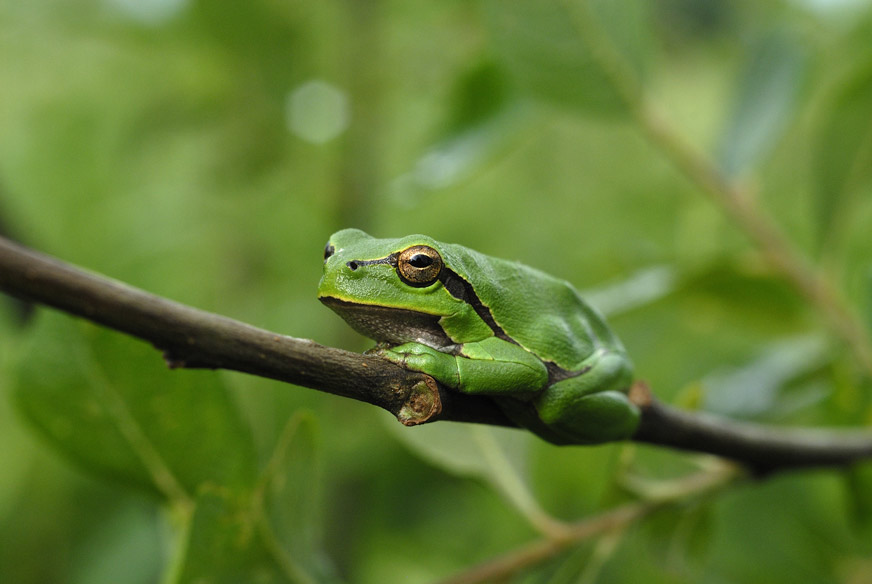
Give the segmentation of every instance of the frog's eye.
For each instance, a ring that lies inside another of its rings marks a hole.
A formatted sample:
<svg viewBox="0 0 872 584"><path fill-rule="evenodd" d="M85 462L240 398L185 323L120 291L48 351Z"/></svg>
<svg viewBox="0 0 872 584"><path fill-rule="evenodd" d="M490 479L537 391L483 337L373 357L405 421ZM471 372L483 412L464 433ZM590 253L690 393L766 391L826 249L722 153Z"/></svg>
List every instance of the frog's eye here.
<svg viewBox="0 0 872 584"><path fill-rule="evenodd" d="M441 257L436 250L428 246L418 245L406 249L399 253L397 260L397 273L404 282L415 287L422 287L430 285L437 280L444 264Z"/></svg>
<svg viewBox="0 0 872 584"><path fill-rule="evenodd" d="M329 241L324 250L324 261L325 261L334 254L335 250L334 246L330 243L329 244Z"/></svg>

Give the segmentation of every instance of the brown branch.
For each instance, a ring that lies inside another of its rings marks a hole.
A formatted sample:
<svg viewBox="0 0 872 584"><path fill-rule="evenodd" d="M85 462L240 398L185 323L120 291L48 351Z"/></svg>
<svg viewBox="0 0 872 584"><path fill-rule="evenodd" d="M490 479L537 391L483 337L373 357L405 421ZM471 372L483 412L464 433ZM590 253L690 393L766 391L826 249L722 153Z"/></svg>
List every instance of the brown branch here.
<svg viewBox="0 0 872 584"><path fill-rule="evenodd" d="M646 385L636 382L630 397L642 406L644 415L633 439L637 441L689 451L713 454L741 462L759 476L783 469L794 468L850 465L856 461L872 457L872 432L859 430L836 431L811 428L787 428L750 423L726 419L702 412L686 412L668 406L652 399Z"/></svg>
<svg viewBox="0 0 872 584"><path fill-rule="evenodd" d="M405 424L412 425L437 418L463 421L469 417L491 423L511 424L491 403L469 396L446 395L430 376L405 370L383 359L323 346L308 340L295 338L260 329L235 320L186 306L96 274L90 273L0 237L0 290L22 299L44 304L147 341L164 352L164 357L171 368L202 368L235 370L299 385L373 404L389 411Z"/></svg>
<svg viewBox="0 0 872 584"><path fill-rule="evenodd" d="M513 425L490 399L449 391L424 374L408 371L383 359L319 345L311 341L285 336L177 303L96 274L90 273L0 237L0 291L26 300L41 303L150 342L163 352L170 367L228 369L270 378L369 403L388 410L407 426L441 419L509 426ZM826 432L818 430L785 429L740 423L696 413L685 413L655 401L643 384L637 384L630 397L642 408L642 422L633 440L696 452L709 453L737 460L760 472L812 466L839 466L872 456L872 432Z"/></svg>

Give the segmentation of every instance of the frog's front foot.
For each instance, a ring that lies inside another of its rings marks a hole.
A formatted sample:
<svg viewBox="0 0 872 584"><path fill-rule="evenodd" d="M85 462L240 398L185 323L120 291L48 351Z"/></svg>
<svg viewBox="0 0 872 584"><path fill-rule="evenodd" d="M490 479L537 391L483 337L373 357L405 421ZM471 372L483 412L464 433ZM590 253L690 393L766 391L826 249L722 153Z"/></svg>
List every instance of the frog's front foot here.
<svg viewBox="0 0 872 584"><path fill-rule="evenodd" d="M407 369L426 373L449 387L458 387L460 383L460 377L455 357L449 354L440 352L428 346L418 343L407 343L393 347L374 347L369 353L382 357Z"/></svg>

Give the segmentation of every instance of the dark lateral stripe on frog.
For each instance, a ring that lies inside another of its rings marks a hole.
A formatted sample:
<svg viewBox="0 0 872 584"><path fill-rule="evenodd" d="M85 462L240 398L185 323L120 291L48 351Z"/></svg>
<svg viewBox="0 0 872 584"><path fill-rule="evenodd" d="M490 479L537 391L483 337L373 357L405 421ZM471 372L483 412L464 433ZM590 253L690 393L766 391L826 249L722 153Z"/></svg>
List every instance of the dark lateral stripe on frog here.
<svg viewBox="0 0 872 584"><path fill-rule="evenodd" d="M498 338L519 345L515 340L508 336L499 324L497 324L489 308L483 304L473 289L471 284L447 267L443 267L439 275L438 279L452 296L469 304L483 321L485 322Z"/></svg>
<svg viewBox="0 0 872 584"><path fill-rule="evenodd" d="M469 283L447 267L443 267L438 279L451 295L469 304L494 333L498 338L520 346L518 342L509 336L495 320L489 308L483 304ZM551 361L545 360L545 364L549 374L549 384L565 379L582 375L588 371L590 366L578 371L571 371L563 368Z"/></svg>

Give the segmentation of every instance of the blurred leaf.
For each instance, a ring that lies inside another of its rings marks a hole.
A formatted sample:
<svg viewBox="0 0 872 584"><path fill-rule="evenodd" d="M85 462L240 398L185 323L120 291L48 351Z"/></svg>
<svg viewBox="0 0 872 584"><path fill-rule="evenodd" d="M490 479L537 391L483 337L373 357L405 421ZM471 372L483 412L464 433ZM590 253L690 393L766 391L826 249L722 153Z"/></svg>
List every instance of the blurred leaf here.
<svg viewBox="0 0 872 584"><path fill-rule="evenodd" d="M71 581L75 584L116 584L120 582L127 584L152 584L159 581L163 562L157 560L163 558L165 550L161 549L161 541L157 511L153 505L134 499L135 504L127 504L99 522L95 531L89 532L82 530L77 532L84 549L76 558Z"/></svg>
<svg viewBox="0 0 872 584"><path fill-rule="evenodd" d="M795 37L782 31L776 31L763 38L751 48L744 71L738 83L738 90L718 150L718 163L725 174L732 176L739 175L760 162L769 152L782 134L796 107L798 94L807 59L804 48Z"/></svg>
<svg viewBox="0 0 872 584"><path fill-rule="evenodd" d="M528 125L532 118L528 109L518 103L497 116L483 120L479 123L462 129L456 134L449 135L429 149L416 161L414 169L408 174L398 178L395 184L395 198L402 202L416 189L432 190L449 188L471 177L509 148L513 141Z"/></svg>
<svg viewBox="0 0 872 584"><path fill-rule="evenodd" d="M451 118L448 125L448 130L451 134L462 132L467 128L499 115L514 98L514 91L505 72L497 63L486 60L475 65L461 75L453 89L449 104Z"/></svg>
<svg viewBox="0 0 872 584"><path fill-rule="evenodd" d="M715 372L703 380L705 391L703 409L730 417L747 418L763 417L772 418L785 415L818 403L829 394L829 388L813 383L803 384L787 393L789 384L824 366L829 360L827 343L820 336L807 336L775 343L765 348L754 360L740 367L730 368Z"/></svg>
<svg viewBox="0 0 872 584"><path fill-rule="evenodd" d="M823 246L831 243L848 219L851 196L872 177L872 61L866 61L862 66L854 69L830 99L817 132L817 142L814 154L813 166L815 177L819 244Z"/></svg>
<svg viewBox="0 0 872 584"><path fill-rule="evenodd" d="M185 541L181 547L183 555L179 560L169 581L175 584L201 583L206 584L236 584L309 583L314 581L295 570L293 566L283 562L274 545L260 528L258 512L252 507L250 493L238 493L212 486L205 486L196 499L194 512Z"/></svg>
<svg viewBox="0 0 872 584"><path fill-rule="evenodd" d="M717 303L719 311L728 316L732 322L746 328L751 327L771 333L785 330L792 332L791 325L797 329L806 322L802 319L807 308L792 290L780 279L765 271L761 271L757 265L740 262L715 261L689 273L683 274L677 289L685 295L680 301L686 302L694 297L705 303L700 307L709 313L716 312L712 303Z"/></svg>
<svg viewBox="0 0 872 584"><path fill-rule="evenodd" d="M612 316L638 308L657 301L675 291L679 285L679 280L675 269L669 266L655 266L642 269L630 275L621 281L594 289L585 290L580 293L590 304L598 309L603 315Z"/></svg>
<svg viewBox="0 0 872 584"><path fill-rule="evenodd" d="M299 74L297 64L309 58L309 53L299 48L307 40L309 32L305 21L299 17L304 11L284 3L256 1L243 4L232 2L202 2L191 2L191 16L198 29L198 34L204 32L211 37L217 45L231 52L235 59L244 59L244 68L257 73L256 79L266 85L267 89L277 96L282 95L292 83L293 77Z"/></svg>
<svg viewBox="0 0 872 584"><path fill-rule="evenodd" d="M847 518L840 504L843 500L843 485L838 474L831 472L809 472L805 473L787 473L737 489L717 499L713 505L715 529L711 549L705 565L705 573L720 574L722 582L765 582L774 584L802 582L839 582L837 566L855 547L844 527Z"/></svg>
<svg viewBox="0 0 872 584"><path fill-rule="evenodd" d="M872 462L863 462L855 465L844 473L847 491L848 516L861 541L870 542L868 551L872 551Z"/></svg>
<svg viewBox="0 0 872 584"><path fill-rule="evenodd" d="M652 516L645 522L644 529L650 533L648 538L651 554L670 571L674 573L695 573L704 563L715 532L714 511L711 505L698 502L689 506L665 510Z"/></svg>
<svg viewBox="0 0 872 584"><path fill-rule="evenodd" d="M524 432L512 429L466 424L443 424L439 423L417 427L411 430L396 426L394 432L411 451L432 464L454 475L482 479L486 481L535 526L546 531L555 522L542 508L529 489L524 473L530 437Z"/></svg>
<svg viewBox="0 0 872 584"><path fill-rule="evenodd" d="M169 498L183 498L196 492L197 487L206 482L228 485L250 485L254 476L254 457L252 439L218 374L212 372L168 371L153 348L140 341L53 313L44 313L30 337L29 352L22 361L15 391L16 401L25 415L56 449L92 471L126 481Z"/></svg>
<svg viewBox="0 0 872 584"><path fill-rule="evenodd" d="M317 434L316 417L309 415L298 414L289 420L276 445L262 479L266 490L266 511L275 536L289 558L310 573L319 575L318 582L337 580L332 573L332 567L320 548L319 515L319 495L321 491L321 482L319 458L317 448Z"/></svg>
<svg viewBox="0 0 872 584"><path fill-rule="evenodd" d="M864 317L865 324L868 330L872 330L872 264L867 263L864 267L863 289L864 293L860 308ZM870 419L872 419L872 415L870 415Z"/></svg>
<svg viewBox="0 0 872 584"><path fill-rule="evenodd" d="M486 61L478 64L461 76L454 90L450 106L450 118L443 136L419 158L410 174L400 178L396 184L401 188L395 195L398 200L407 200L409 186L431 190L450 187L470 177L508 148L514 141L535 119L531 108L518 100L504 70L494 62Z"/></svg>
<svg viewBox="0 0 872 584"><path fill-rule="evenodd" d="M499 57L522 88L532 95L548 102L579 109L588 113L613 114L625 112L625 104L599 59L603 53L615 53L627 66L626 71L641 78L649 41L647 3L641 0L591 0L583 5L535 0L517 0L510 2L483 0L487 23ZM583 38L579 23L587 9L596 29L596 37ZM608 47L597 46L600 40L609 43ZM596 45L597 55L590 47Z"/></svg>

